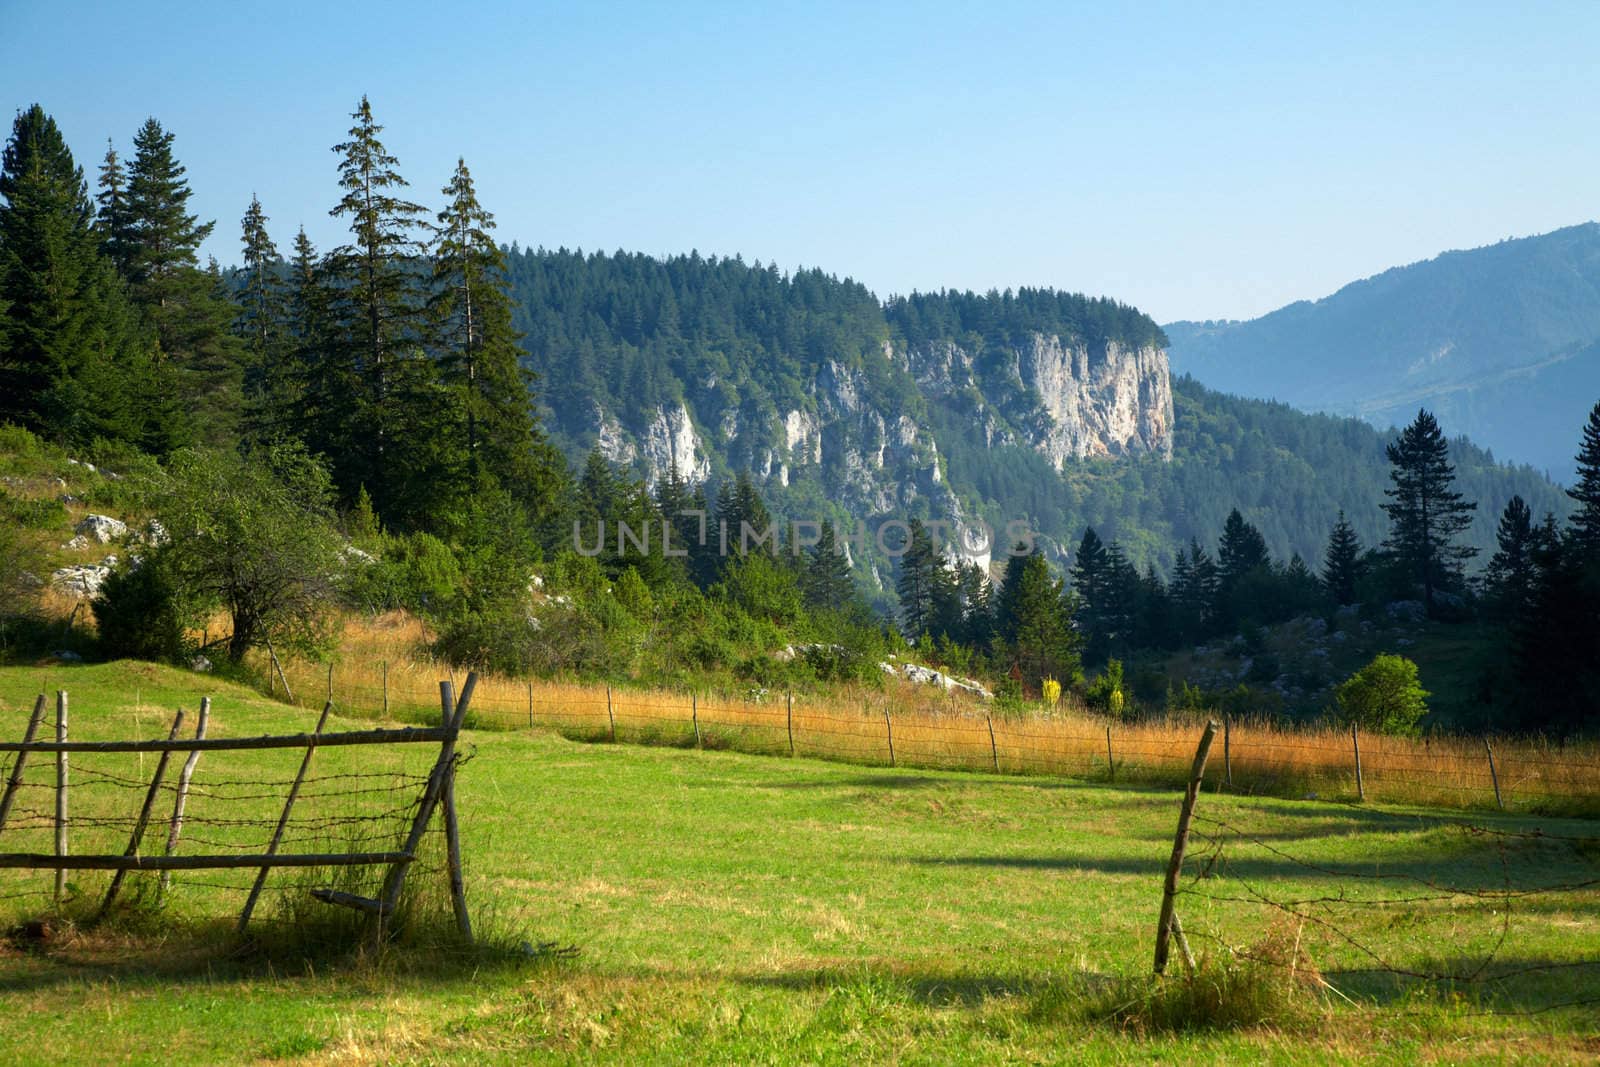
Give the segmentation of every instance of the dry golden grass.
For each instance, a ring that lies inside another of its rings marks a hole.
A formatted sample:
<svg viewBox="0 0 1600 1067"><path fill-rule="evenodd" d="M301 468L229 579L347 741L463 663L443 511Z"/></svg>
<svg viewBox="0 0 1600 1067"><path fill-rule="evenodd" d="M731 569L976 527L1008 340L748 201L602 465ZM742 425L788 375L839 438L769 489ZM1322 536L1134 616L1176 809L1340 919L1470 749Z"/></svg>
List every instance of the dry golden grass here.
<svg viewBox="0 0 1600 1067"><path fill-rule="evenodd" d="M551 728L575 737L689 746L808 756L858 763L1145 781L1181 781L1192 761L1202 722L1177 716L1126 722L1105 719L1071 704L1023 716L994 714L983 702L908 682L889 682L884 690L848 690L828 696L753 693L748 696L615 687L570 681L482 676L472 705L478 725ZM449 666L418 655L429 637L421 622L400 612L347 623L331 675L333 702L345 711L429 720L438 715L437 679L452 675ZM1242 792L1342 800L1358 798L1351 733L1341 728L1292 729L1237 722L1213 748L1208 779ZM1462 808L1494 806L1494 785L1484 741L1473 738L1417 739L1364 735L1360 739L1363 782L1368 801ZM1591 742L1560 747L1530 740L1501 740L1493 750L1502 796L1508 810L1576 812L1600 811L1600 747ZM319 704L328 694L328 666L297 662L283 665L300 704Z"/></svg>

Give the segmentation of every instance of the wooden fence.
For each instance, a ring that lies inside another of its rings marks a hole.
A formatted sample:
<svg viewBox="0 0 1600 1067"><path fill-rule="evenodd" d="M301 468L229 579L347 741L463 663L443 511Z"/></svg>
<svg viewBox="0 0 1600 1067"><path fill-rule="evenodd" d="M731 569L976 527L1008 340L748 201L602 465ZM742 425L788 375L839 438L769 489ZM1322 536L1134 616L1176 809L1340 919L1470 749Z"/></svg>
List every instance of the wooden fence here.
<svg viewBox="0 0 1600 1067"><path fill-rule="evenodd" d="M16 753L0 801L0 835L6 830L31 755L54 757L52 852L0 852L0 868L56 871L55 902L63 901L65 871L103 870L116 872L95 915L104 916L113 907L128 871L162 871L164 889L171 871L253 868L258 872L236 923L240 932L246 931L270 872L277 868L386 866L379 894L367 897L331 889L313 890L315 899L371 914L380 933L399 905L408 873L436 810L442 813L450 894L457 927L469 941L473 935L466 904L455 796L456 745L479 679L470 673L457 700L451 680L439 681L441 726L326 732L332 701L325 704L313 733L232 738L206 737L211 702L203 700L193 737L180 737L186 713L179 709L165 737L145 740L75 741L69 738L69 694L58 690L53 740L36 740L47 707L45 695L38 696L21 742L0 742L0 753ZM380 851L286 851L282 845L318 748L433 743L440 747L415 801L408 831L399 847ZM266 844L255 851L178 855L200 756L206 752L271 750L298 749L304 752ZM143 798L136 817L95 822L130 827L128 842L121 852L73 854L70 848L72 754L150 753L159 757L147 782L119 778L121 785L142 787ZM163 788L175 795L160 854L144 850ZM187 753L176 787L165 785L172 754Z"/></svg>

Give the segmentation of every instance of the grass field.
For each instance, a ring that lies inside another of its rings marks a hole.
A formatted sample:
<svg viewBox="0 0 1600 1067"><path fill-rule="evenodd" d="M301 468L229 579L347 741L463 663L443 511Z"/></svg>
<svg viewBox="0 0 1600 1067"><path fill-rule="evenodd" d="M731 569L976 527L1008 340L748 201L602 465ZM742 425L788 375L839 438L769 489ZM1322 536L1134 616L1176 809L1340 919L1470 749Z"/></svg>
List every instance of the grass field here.
<svg viewBox="0 0 1600 1067"><path fill-rule="evenodd" d="M165 912L129 928L65 930L43 946L15 936L0 944L0 1060L7 1062L819 1062L971 1063L1150 1060L1592 1060L1600 1049L1600 891L1581 888L1507 899L1506 882L1523 889L1600 879L1592 822L1204 794L1199 813L1248 833L1215 860L1200 840L1191 876L1209 859L1213 876L1193 882L1179 909L1203 963L1199 982L1145 980L1178 793L1057 778L881 768L734 753L574 742L547 732L471 732L459 783L470 893L480 926L498 943L553 941L579 949L567 960L404 950L364 963L234 954L222 929L239 906L238 891L179 882ZM0 733L18 737L34 693L70 689L75 738L165 734L167 710L215 689L214 736L309 728L312 715L198 676L139 664L0 670ZM49 889L49 874L0 871L4 926L48 910L41 900L11 894ZM1332 925L1293 921L1250 898L1252 889L1278 900L1378 896L1412 901L1380 907L1331 902L1307 907ZM1485 983L1423 983L1387 973L1336 929L1403 970L1467 972L1499 946ZM1317 969L1336 994L1309 980L1259 982L1229 948ZM352 748L319 751L323 771L413 773L424 751L374 765ZM1461 823L1516 833L1542 831L1551 838L1471 836ZM195 779L240 772L205 757ZM251 772L281 777L293 767L261 764ZM305 887L282 875L288 902ZM82 875L86 897L105 883ZM1440 894L1418 878L1462 891Z"/></svg>

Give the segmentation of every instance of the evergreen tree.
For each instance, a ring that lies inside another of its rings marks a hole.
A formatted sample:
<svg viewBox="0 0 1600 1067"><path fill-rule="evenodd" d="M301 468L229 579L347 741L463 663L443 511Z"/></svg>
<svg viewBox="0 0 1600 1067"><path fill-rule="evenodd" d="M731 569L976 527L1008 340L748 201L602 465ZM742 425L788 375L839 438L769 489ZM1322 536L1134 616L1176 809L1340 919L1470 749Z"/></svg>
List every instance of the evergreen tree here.
<svg viewBox="0 0 1600 1067"><path fill-rule="evenodd" d="M0 352L0 416L53 439L85 444L97 437L137 443L144 429L134 388L148 365L147 354L112 268L99 253L85 181L53 119L37 104L17 114L0 163L0 302L8 319Z"/></svg>
<svg viewBox="0 0 1600 1067"><path fill-rule="evenodd" d="M801 579L801 588L807 608L825 611L843 611L848 609L854 598L855 591L848 561L844 551L838 542L832 522L824 522L819 532L817 544L811 547L805 569Z"/></svg>
<svg viewBox="0 0 1600 1067"><path fill-rule="evenodd" d="M198 249L215 225L187 212L191 193L183 167L172 154L174 136L151 117L134 136L135 155L129 171L127 199L126 275L133 300L155 332L160 358L169 361L178 396L165 392L152 399L164 401L162 412L147 435L148 448L164 453L186 445L196 432L213 445L233 440L240 406L243 354L232 328L234 312L216 272L200 268Z"/></svg>
<svg viewBox="0 0 1600 1067"><path fill-rule="evenodd" d="M913 518L899 558L896 585L902 621L907 635L914 639L931 635L938 622L941 574L946 568L943 554L934 544L926 528L919 518Z"/></svg>
<svg viewBox="0 0 1600 1067"><path fill-rule="evenodd" d="M991 583L981 567L975 561L963 560L957 568L955 585L961 610L960 640L972 649L984 649L992 639L994 630L993 600Z"/></svg>
<svg viewBox="0 0 1600 1067"><path fill-rule="evenodd" d="M286 329L287 309L283 291L282 260L265 224L269 221L258 199L254 196L241 222L242 261L235 297L238 309L234 326L246 347L246 369L243 381L249 434L258 441L271 435L277 412L283 411L294 391L286 361Z"/></svg>
<svg viewBox="0 0 1600 1067"><path fill-rule="evenodd" d="M434 295L429 307L440 350L443 381L457 397L468 476L474 482L487 473L514 493L530 494L536 508L550 489L550 476L541 468L550 462L549 448L536 426L530 395L531 376L520 364L519 334L512 327L513 302L508 294L505 258L491 236L493 216L480 205L470 173L461 159L449 184L443 190L448 205L438 215L433 252Z"/></svg>
<svg viewBox="0 0 1600 1067"><path fill-rule="evenodd" d="M1043 557L1036 550L1025 555L1015 555L1008 562L1003 593L1003 607L997 619L996 641L1002 646L997 651L1014 665L1021 674L1025 691L1037 693L1042 679L1050 676L1069 685L1081 675L1081 640L1069 622L1073 606L1060 580L1053 578Z"/></svg>
<svg viewBox="0 0 1600 1067"><path fill-rule="evenodd" d="M324 413L336 421L315 436L338 442L341 461L335 473L342 499L351 500L360 485L367 486L377 511L387 525L408 529L423 524L443 496L458 497L467 487L446 484L452 463L451 436L440 422L449 409L434 364L425 354L426 322L419 261L422 250L417 233L425 209L400 195L407 184L398 171L398 160L386 151L368 99L361 98L348 139L332 149L339 155L339 185L345 194L329 214L349 222L352 241L334 250L326 264L332 330L324 357L334 363L322 377L348 381L352 388L343 411Z"/></svg>
<svg viewBox="0 0 1600 1067"><path fill-rule="evenodd" d="M1342 606L1356 603L1357 585L1361 570L1361 544L1342 509L1330 534L1325 555L1321 582L1337 604Z"/></svg>
<svg viewBox="0 0 1600 1067"><path fill-rule="evenodd" d="M263 417L271 427L302 439L314 454L337 456L344 439L340 416L346 413L355 385L353 378L332 354L330 303L323 264L303 227L297 231L287 275L287 384L282 394L268 394L273 406ZM358 485L358 498L365 489Z"/></svg>
<svg viewBox="0 0 1600 1067"><path fill-rule="evenodd" d="M1581 542L1578 530L1569 530L1563 538L1550 518L1534 536L1532 554L1536 576L1527 610L1511 622L1512 650L1518 686L1518 728L1566 736L1592 731L1600 722L1600 586L1600 562Z"/></svg>
<svg viewBox="0 0 1600 1067"><path fill-rule="evenodd" d="M1530 607L1537 574L1534 558L1537 536L1531 520L1531 511L1520 496L1513 496L1502 513L1497 532L1498 549L1489 562L1484 575L1484 587L1487 598L1497 614L1503 618L1514 619L1521 617Z"/></svg>
<svg viewBox="0 0 1600 1067"><path fill-rule="evenodd" d="M1236 583L1251 571L1269 562L1269 557L1264 538L1258 529L1244 519L1238 509L1234 507L1227 517L1219 543L1219 552L1217 557L1219 580L1226 587Z"/></svg>
<svg viewBox="0 0 1600 1067"><path fill-rule="evenodd" d="M1098 662L1107 654L1109 646L1108 626L1103 615L1110 603L1112 574L1105 546L1093 528L1085 528L1070 573L1078 604L1078 627L1089 636L1085 652L1087 659Z"/></svg>
<svg viewBox="0 0 1600 1067"><path fill-rule="evenodd" d="M1467 528L1476 506L1451 488L1456 474L1448 458L1448 446L1433 415L1422 409L1416 418L1387 449L1393 486L1384 493L1390 500L1382 506L1391 521L1391 535L1385 543L1406 575L1421 591L1427 613L1434 614L1436 592L1460 586L1463 565L1477 550L1452 543L1455 536Z"/></svg>
<svg viewBox="0 0 1600 1067"><path fill-rule="evenodd" d="M106 155L98 175L97 212L95 228L100 240L100 249L120 275L127 276L131 246L127 181L125 170L112 142L108 138Z"/></svg>
<svg viewBox="0 0 1600 1067"><path fill-rule="evenodd" d="M1578 542L1592 556L1600 558L1600 401L1591 410L1584 430L1577 458L1578 477L1576 482L1567 492L1579 505L1570 519Z"/></svg>
<svg viewBox="0 0 1600 1067"><path fill-rule="evenodd" d="M775 554L779 548L771 516L747 471L739 471L732 489L724 485L718 495L716 521L717 527L710 537L719 554L726 550L726 559L732 559L754 551Z"/></svg>

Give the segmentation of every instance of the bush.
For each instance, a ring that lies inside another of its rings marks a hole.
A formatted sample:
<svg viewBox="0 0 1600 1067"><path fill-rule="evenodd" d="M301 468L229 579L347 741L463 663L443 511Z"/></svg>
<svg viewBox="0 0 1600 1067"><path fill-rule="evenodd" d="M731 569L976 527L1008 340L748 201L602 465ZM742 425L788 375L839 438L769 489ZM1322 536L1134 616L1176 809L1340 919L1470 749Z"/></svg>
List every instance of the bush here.
<svg viewBox="0 0 1600 1067"><path fill-rule="evenodd" d="M425 617L436 618L448 612L461 587L463 575L455 556L446 544L431 534L418 533L407 537L384 538L378 561L364 566L350 565L346 573L344 595L347 602L369 611L378 612L401 608Z"/></svg>
<svg viewBox="0 0 1600 1067"><path fill-rule="evenodd" d="M1429 712L1425 700L1430 694L1420 686L1416 663L1402 656L1380 654L1336 688L1335 697L1342 721L1377 732L1415 736L1420 720Z"/></svg>
<svg viewBox="0 0 1600 1067"><path fill-rule="evenodd" d="M108 658L126 658L183 663L193 650L185 631L172 581L158 554L153 554L141 563L126 562L114 569L102 584L99 592L92 602L102 654Z"/></svg>
<svg viewBox="0 0 1600 1067"><path fill-rule="evenodd" d="M1114 717L1119 717L1123 714L1125 706L1125 694L1123 688L1123 666L1120 660L1110 659L1101 675L1089 686L1085 693L1086 702L1090 707Z"/></svg>

